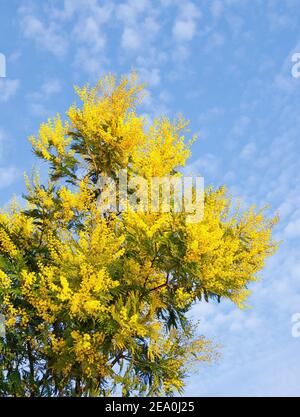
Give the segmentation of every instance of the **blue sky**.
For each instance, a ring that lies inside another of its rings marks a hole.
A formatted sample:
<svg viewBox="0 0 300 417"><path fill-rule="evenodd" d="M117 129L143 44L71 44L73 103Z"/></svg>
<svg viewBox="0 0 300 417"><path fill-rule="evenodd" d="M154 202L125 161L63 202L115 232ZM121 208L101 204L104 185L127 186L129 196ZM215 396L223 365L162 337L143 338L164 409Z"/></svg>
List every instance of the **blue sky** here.
<svg viewBox="0 0 300 417"><path fill-rule="evenodd" d="M300 78L291 77L292 55L300 50L300 0L133 0L121 1L89 0L32 1L0 0L0 52L7 57L7 78L0 78L0 191L1 207L8 203L14 193L19 196L24 192L23 171L29 172L35 161L26 137L36 132L40 123L57 112L63 113L74 100L73 84L92 83L109 71L120 75L136 68L142 80L148 81L148 95L140 111L150 117L162 113L172 116L180 112L191 121L191 131L199 134L199 139L193 146L193 156L187 169L204 176L206 184L227 185L233 196L241 196L246 205L270 203L272 212L280 212L281 220L276 230L276 238L283 241L277 254L268 261L259 282L252 286L253 292L248 303L252 307L241 312L229 303L197 305L193 311L193 317L200 322L200 331L221 345L221 359L213 365L200 367L187 381L186 395L220 396L237 395L300 395L300 338L291 337L291 316L300 311L300 138Z"/></svg>

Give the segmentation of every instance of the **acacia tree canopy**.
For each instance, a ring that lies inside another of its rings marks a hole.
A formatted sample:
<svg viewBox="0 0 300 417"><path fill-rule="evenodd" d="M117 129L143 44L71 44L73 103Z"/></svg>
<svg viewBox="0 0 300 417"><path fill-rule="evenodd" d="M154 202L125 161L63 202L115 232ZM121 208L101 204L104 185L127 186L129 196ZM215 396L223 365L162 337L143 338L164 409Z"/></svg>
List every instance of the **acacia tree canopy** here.
<svg viewBox="0 0 300 417"><path fill-rule="evenodd" d="M228 299L241 308L248 293L248 284L257 279L257 272L263 268L265 259L277 248L270 235L277 218L267 219L263 211L251 207L246 211L232 208L232 202L224 187L205 189L204 218L198 223L187 222L185 213L172 210L166 213L140 212L130 209L123 213L101 212L97 204L99 178L104 175L116 178L121 169L126 169L129 178L138 175L148 179L154 176L180 176L178 169L184 165L190 154L190 144L184 140L187 123L181 118L173 121L161 116L150 124L135 111L144 91L134 75L117 82L113 76L104 77L93 87L75 88L82 103L72 105L63 118L58 115L40 126L39 133L30 138L35 154L49 164L49 181L42 185L37 175L27 178L26 208L12 204L11 209L0 213L0 306L5 318L6 335L0 341L0 396L82 396L111 395L120 386L124 395L170 395L183 389L184 379L194 362L213 360L215 353L213 346L186 317L196 300Z"/></svg>

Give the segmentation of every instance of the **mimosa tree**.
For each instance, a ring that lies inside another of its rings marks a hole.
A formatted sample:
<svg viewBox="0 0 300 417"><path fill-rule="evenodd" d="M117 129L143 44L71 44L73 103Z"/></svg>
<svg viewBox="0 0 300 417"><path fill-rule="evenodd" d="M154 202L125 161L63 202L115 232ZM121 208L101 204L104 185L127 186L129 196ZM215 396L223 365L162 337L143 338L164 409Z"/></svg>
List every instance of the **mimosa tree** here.
<svg viewBox="0 0 300 417"><path fill-rule="evenodd" d="M135 76L123 77L118 85L113 76L107 76L94 87L75 88L82 105L72 105L64 118L58 115L40 126L38 135L30 138L35 154L49 164L49 182L43 185L36 174L27 179L26 209L12 203L11 209L0 213L0 309L5 318L5 336L0 339L0 396L87 396L110 395L121 387L123 395L171 395L184 389L184 379L194 362L209 361L214 357L214 347L187 318L187 314L197 300L228 299L241 308L249 292L248 284L257 279L257 272L263 268L265 259L273 253L276 247L270 235L277 218L266 219L264 212L252 207L245 212L233 207L224 187L205 189L203 218L197 222L188 222L186 213L171 206L168 212L140 211L130 206L124 211L100 210L99 199L106 189L99 187L99 179L105 176L117 181L120 170L126 170L128 179L138 175L148 181L153 177L178 177L190 154L189 147L183 136L187 123L180 118L174 122L163 116L150 124L135 111L144 88L136 82Z"/></svg>

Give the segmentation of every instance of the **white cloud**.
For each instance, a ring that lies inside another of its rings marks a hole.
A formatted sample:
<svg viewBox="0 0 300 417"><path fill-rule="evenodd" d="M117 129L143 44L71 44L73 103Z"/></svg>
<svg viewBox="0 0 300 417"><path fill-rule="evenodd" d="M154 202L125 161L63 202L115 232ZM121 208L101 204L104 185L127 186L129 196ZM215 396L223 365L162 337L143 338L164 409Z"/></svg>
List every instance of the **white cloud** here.
<svg viewBox="0 0 300 417"><path fill-rule="evenodd" d="M62 89L60 80L53 78L55 79L48 79L41 85L40 90L26 95L30 102L29 107L31 111L35 116L42 117L47 117L51 112L47 106L45 106L45 102L51 98L54 94L58 94Z"/></svg>
<svg viewBox="0 0 300 417"><path fill-rule="evenodd" d="M9 186L18 178L19 174L19 172L15 166L10 166L6 167L1 167L0 170L0 188L4 188Z"/></svg>
<svg viewBox="0 0 300 417"><path fill-rule="evenodd" d="M174 37L177 41L189 41L193 39L196 33L197 25L197 20L201 17L201 13L199 9L193 3L189 2L185 3L180 7L179 12L172 29L172 33Z"/></svg>
<svg viewBox="0 0 300 417"><path fill-rule="evenodd" d="M157 19L157 11L150 7L148 1L143 1L129 0L129 1L118 6L116 14L118 19L124 25L122 33L121 44L122 48L133 51L140 49L143 45L143 50L148 52L151 47L151 42L155 39L161 28L161 26Z"/></svg>
<svg viewBox="0 0 300 417"><path fill-rule="evenodd" d="M183 19L190 20L194 20L201 17L202 15L200 10L194 3L187 1L189 2L184 2L180 3L180 17Z"/></svg>
<svg viewBox="0 0 300 417"><path fill-rule="evenodd" d="M130 27L125 27L122 36L121 44L123 48L128 49L134 50L139 48L141 44L141 40L139 35L136 30Z"/></svg>
<svg viewBox="0 0 300 417"><path fill-rule="evenodd" d="M208 303L204 302L197 303L192 309L191 316L194 320L196 319L200 320L200 326L201 332L207 333L209 337L220 334L223 331L237 333L242 331L251 332L255 332L260 328L263 323L263 319L255 312L250 312L246 310L240 310L232 303L227 300L222 300L220 304L218 304L211 302Z"/></svg>
<svg viewBox="0 0 300 417"><path fill-rule="evenodd" d="M286 12L285 10L277 7L278 3L275 1L269 1L267 7L267 11L266 16L269 23L271 29L277 31L284 29L290 29L297 24L296 15L298 11L298 2L295 2L295 10L291 13ZM292 5L292 1L286 3L288 4Z"/></svg>
<svg viewBox="0 0 300 417"><path fill-rule="evenodd" d="M195 161L187 165L184 169L185 176L186 175L200 175L205 177L207 175L211 176L215 176L217 173L219 169L219 159L214 155L210 153L205 153L204 155L199 158Z"/></svg>
<svg viewBox="0 0 300 417"><path fill-rule="evenodd" d="M137 21L138 16L146 10L149 6L149 2L146 0L130 0L126 2L119 5L117 9L117 17L125 23L123 24L131 25L135 25Z"/></svg>
<svg viewBox="0 0 300 417"><path fill-rule="evenodd" d="M90 52L89 48L82 47L78 49L75 55L73 64L76 69L80 69L80 71L84 72L97 79L105 73L106 68L108 64L108 60L105 54L94 54Z"/></svg>
<svg viewBox="0 0 300 417"><path fill-rule="evenodd" d="M192 40L195 34L196 30L196 23L192 20L177 20L174 25L172 31L175 38L180 41L187 41Z"/></svg>
<svg viewBox="0 0 300 417"><path fill-rule="evenodd" d="M254 142L250 142L252 143L249 143L243 148L241 153L241 157L247 159L251 158L255 154L256 148L256 146Z"/></svg>
<svg viewBox="0 0 300 417"><path fill-rule="evenodd" d="M59 27L54 22L50 22L47 26L36 16L28 11L28 9L20 8L21 20L21 27L23 31L25 37L34 41L38 45L44 49L59 57L65 55L68 45L68 43L66 39L60 31Z"/></svg>
<svg viewBox="0 0 300 417"><path fill-rule="evenodd" d="M114 5L110 2L106 2L100 6L96 0L88 0L84 1L78 0L65 0L63 7L54 7L53 4L44 4L38 8L37 5L31 6L21 6L19 9L21 27L25 37L34 41L37 45L53 54L57 57L63 57L70 46L77 48L87 48L90 56L93 58L95 54L102 52L106 44L106 38L103 32L103 27L110 19ZM67 30L68 20L72 19L72 30ZM77 55L77 49L75 56Z"/></svg>
<svg viewBox="0 0 300 417"><path fill-rule="evenodd" d="M155 86L159 85L161 80L159 68L155 68L140 67L138 70L139 77L141 81L147 83L148 86Z"/></svg>
<svg viewBox="0 0 300 417"><path fill-rule="evenodd" d="M75 26L74 34L79 43L83 43L89 45L93 52L97 52L102 51L106 43L106 39L103 33L101 33L99 22L94 17L90 16L88 18L82 19L76 27Z"/></svg>
<svg viewBox="0 0 300 417"><path fill-rule="evenodd" d="M198 121L202 126L202 124L206 125L213 122L214 123L216 123L217 119L224 115L224 113L225 109L222 107L215 106L202 113L198 116Z"/></svg>
<svg viewBox="0 0 300 417"><path fill-rule="evenodd" d="M147 16L144 22L143 28L143 32L144 32L147 34L148 38L154 38L159 32L161 28L161 27L157 21L155 20L153 16Z"/></svg>
<svg viewBox="0 0 300 417"><path fill-rule="evenodd" d="M53 95L59 93L61 90L61 84L60 80L56 79L49 79L43 83L40 88L40 91L28 94L28 98L35 100L43 100L48 99Z"/></svg>
<svg viewBox="0 0 300 417"><path fill-rule="evenodd" d="M19 61L22 55L22 53L18 50L17 50L13 52L8 56L8 59L9 63L14 63Z"/></svg>
<svg viewBox="0 0 300 417"><path fill-rule="evenodd" d="M63 20L61 21L68 20L74 18L76 14L83 16L90 14L92 16L100 23L106 22L111 15L111 13L114 8L114 4L110 0L106 1L102 1L100 6L97 0L63 0L63 8L54 7L50 9L51 15L54 19Z"/></svg>
<svg viewBox="0 0 300 417"><path fill-rule="evenodd" d="M49 110L43 103L37 102L32 102L30 105L30 109L33 115L40 117L45 117L49 116L50 111Z"/></svg>
<svg viewBox="0 0 300 417"><path fill-rule="evenodd" d="M291 238L295 238L300 237L300 218L299 218L290 222L286 227L284 233L285 231L285 236Z"/></svg>
<svg viewBox="0 0 300 417"><path fill-rule="evenodd" d="M175 47L173 51L172 50L172 55L173 61L177 63L177 64L187 60L187 59L190 55L190 49L185 45L187 44L178 43ZM177 77L179 73L175 70L174 76L175 78Z"/></svg>
<svg viewBox="0 0 300 417"><path fill-rule="evenodd" d="M6 78L7 79L0 79L0 102L6 102L12 97L15 95L19 87L20 83L19 79L14 79L14 80Z"/></svg>
<svg viewBox="0 0 300 417"><path fill-rule="evenodd" d="M61 91L61 82L57 79L49 79L42 85L41 89L43 94L45 94L48 96L58 93Z"/></svg>

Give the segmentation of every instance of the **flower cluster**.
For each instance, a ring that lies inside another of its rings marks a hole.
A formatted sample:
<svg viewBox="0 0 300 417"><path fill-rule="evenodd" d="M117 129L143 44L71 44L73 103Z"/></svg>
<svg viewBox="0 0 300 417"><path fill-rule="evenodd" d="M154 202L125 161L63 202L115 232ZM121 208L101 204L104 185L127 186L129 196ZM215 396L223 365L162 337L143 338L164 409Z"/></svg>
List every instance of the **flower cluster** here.
<svg viewBox="0 0 300 417"><path fill-rule="evenodd" d="M202 337L196 337L187 316L191 305L201 299L224 298L242 306L247 295L249 282L255 281L266 257L277 249L270 234L277 219L266 220L263 212L250 208L247 212L233 211L231 202L224 188L206 190L204 216L200 223L188 223L185 212L151 213L131 210L123 213L99 212L96 199L102 191L96 188L99 177L105 174L117 179L121 169L127 168L128 177L138 174L148 180L153 176L176 176L190 154L189 145L183 137L187 124L182 118L172 122L163 116L147 126L145 119L137 114L136 107L140 100L143 87L136 82L136 77L123 77L119 85L113 76L103 78L94 88L76 89L82 104L69 108L66 122L58 115L40 126L39 134L31 139L35 154L50 164L48 185L42 185L36 173L30 180L26 178L28 207L18 207L14 202L10 209L0 214L0 306L6 320L6 337L0 342L0 395L20 396L59 395L110 395L121 383L123 394L160 395L182 391L185 377L194 361L210 361L213 356L212 345Z"/></svg>

